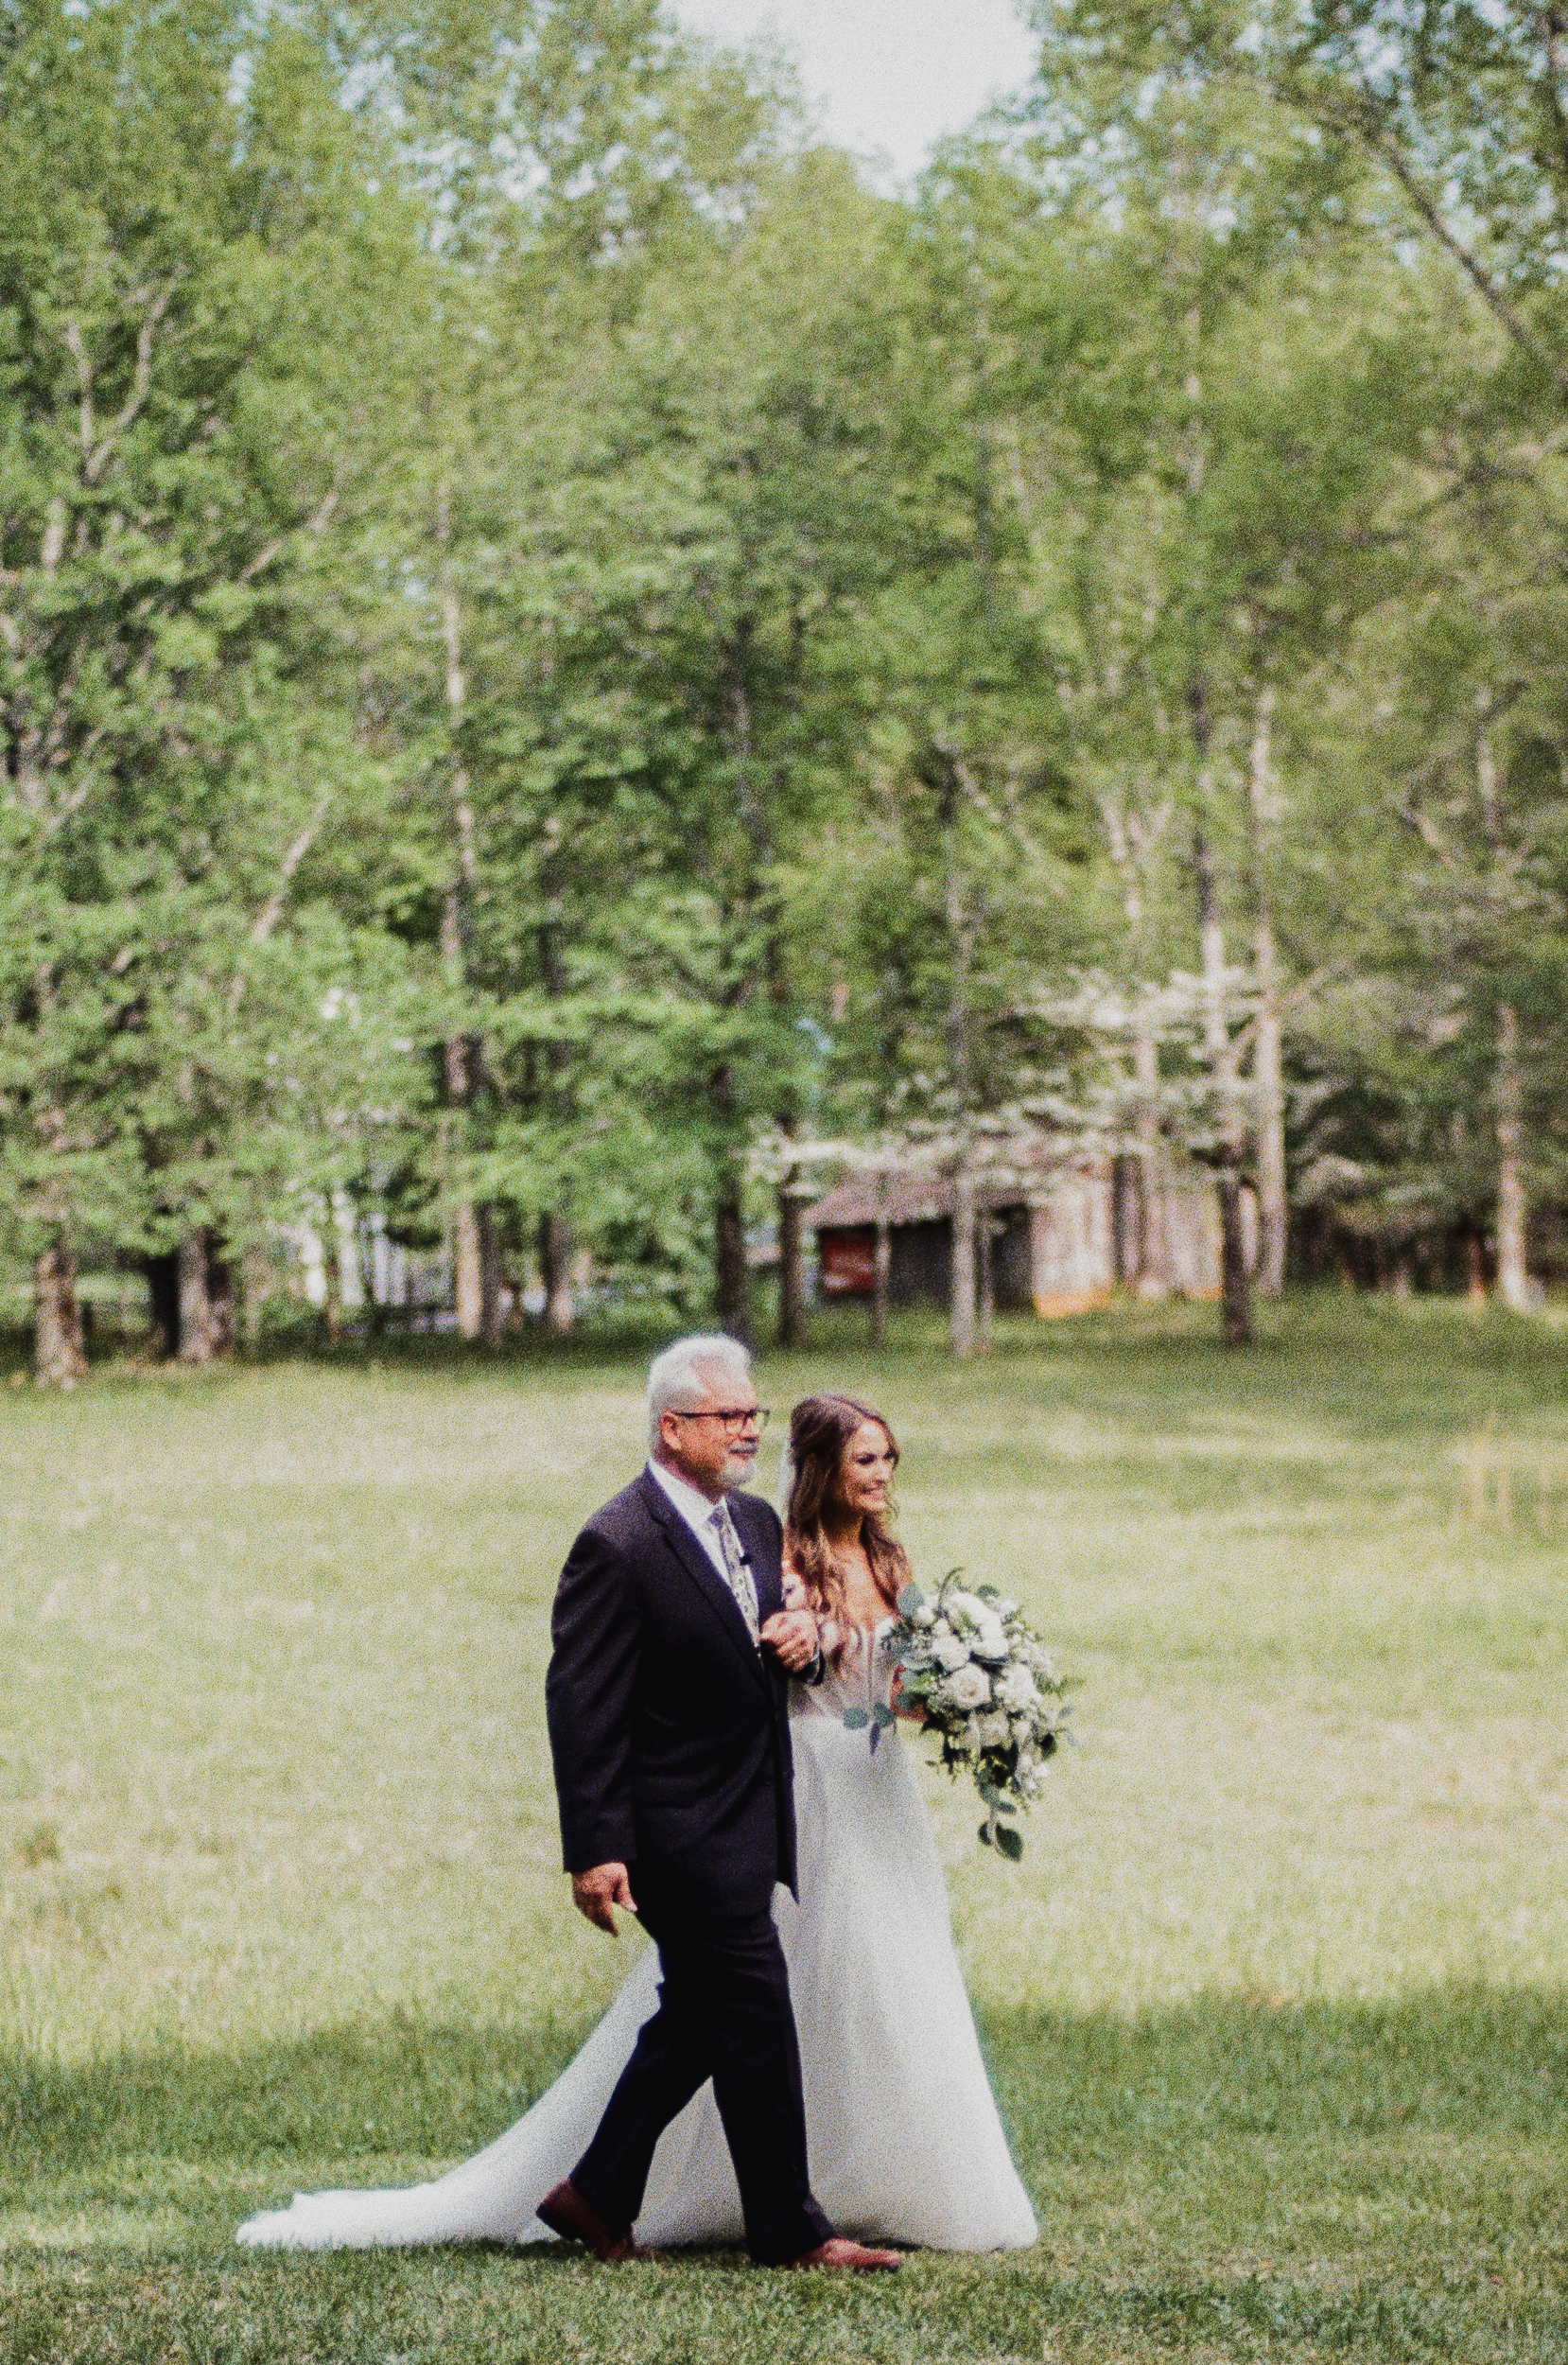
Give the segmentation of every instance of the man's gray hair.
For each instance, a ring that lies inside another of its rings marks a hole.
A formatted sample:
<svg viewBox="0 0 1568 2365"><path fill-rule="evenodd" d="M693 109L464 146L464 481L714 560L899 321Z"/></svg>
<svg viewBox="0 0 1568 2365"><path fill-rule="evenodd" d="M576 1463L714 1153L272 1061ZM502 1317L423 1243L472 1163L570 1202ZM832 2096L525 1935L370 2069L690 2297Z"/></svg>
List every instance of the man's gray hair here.
<svg viewBox="0 0 1568 2365"><path fill-rule="evenodd" d="M742 1382L750 1377L750 1352L736 1339L723 1334L699 1334L678 1340L652 1361L648 1377L649 1433L651 1448L659 1445L661 1416L666 1410L694 1410L710 1387L700 1367L719 1366Z"/></svg>

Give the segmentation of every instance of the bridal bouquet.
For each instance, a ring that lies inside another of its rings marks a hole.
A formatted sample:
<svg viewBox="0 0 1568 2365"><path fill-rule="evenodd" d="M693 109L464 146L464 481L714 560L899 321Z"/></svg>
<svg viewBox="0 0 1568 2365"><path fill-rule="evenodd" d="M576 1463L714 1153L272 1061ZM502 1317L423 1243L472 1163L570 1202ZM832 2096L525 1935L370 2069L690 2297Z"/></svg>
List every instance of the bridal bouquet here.
<svg viewBox="0 0 1568 2365"><path fill-rule="evenodd" d="M931 1601L912 1583L898 1597L899 1620L890 1638L899 1651L897 1695L901 1706L921 1710L926 1731L940 1743L939 1761L952 1776L970 1772L987 1812L978 1837L1014 1861L1023 1854L1023 1838L1014 1824L1001 1820L1034 1803L1069 1711L1064 1684L1046 1647L1020 1618L1018 1603L986 1585L962 1589L955 1568ZM873 1722L864 1709L851 1712L845 1721ZM891 1721L891 1711L879 1708L875 1722Z"/></svg>

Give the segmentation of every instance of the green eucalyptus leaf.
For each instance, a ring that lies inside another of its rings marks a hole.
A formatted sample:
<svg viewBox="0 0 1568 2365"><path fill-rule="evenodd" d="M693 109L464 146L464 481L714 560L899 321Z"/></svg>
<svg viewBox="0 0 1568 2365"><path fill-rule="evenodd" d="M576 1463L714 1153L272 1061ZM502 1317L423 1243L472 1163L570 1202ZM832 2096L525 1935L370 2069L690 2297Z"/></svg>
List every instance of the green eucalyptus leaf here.
<svg viewBox="0 0 1568 2365"><path fill-rule="evenodd" d="M996 1843L1002 1855L1014 1862L1020 1860L1024 1850L1024 1842L1020 1832L1009 1826L998 1829Z"/></svg>
<svg viewBox="0 0 1568 2365"><path fill-rule="evenodd" d="M852 1730L863 1729L871 1721L867 1710L859 1707L852 1707L844 1710L843 1723L845 1727Z"/></svg>

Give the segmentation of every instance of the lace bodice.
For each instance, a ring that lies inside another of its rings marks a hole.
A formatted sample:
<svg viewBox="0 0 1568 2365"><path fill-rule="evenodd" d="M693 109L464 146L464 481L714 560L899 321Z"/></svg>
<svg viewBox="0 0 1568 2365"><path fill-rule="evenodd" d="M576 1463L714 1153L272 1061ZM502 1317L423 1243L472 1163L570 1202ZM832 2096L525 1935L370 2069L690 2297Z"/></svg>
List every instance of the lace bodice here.
<svg viewBox="0 0 1568 2365"><path fill-rule="evenodd" d="M814 1685L794 1684L791 1693L792 1713L798 1715L825 1714L841 1723L845 1709L856 1706L869 1710L879 1703L891 1707L893 1678L899 1656L891 1639L895 1621L888 1618L867 1633L862 1631L859 1643L829 1662L821 1683Z"/></svg>

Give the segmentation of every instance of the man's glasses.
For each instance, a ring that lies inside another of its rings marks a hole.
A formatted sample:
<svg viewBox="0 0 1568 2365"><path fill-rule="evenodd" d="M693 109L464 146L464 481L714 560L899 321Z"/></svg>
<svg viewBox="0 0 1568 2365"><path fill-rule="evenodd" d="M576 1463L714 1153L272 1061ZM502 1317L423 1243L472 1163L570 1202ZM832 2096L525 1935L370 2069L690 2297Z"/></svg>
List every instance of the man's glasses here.
<svg viewBox="0 0 1568 2365"><path fill-rule="evenodd" d="M667 1407L676 1418L687 1420L714 1420L722 1423L727 1434L738 1434L746 1424L755 1422L759 1433L768 1426L772 1409L758 1407L730 1408L701 1411L685 1411Z"/></svg>

